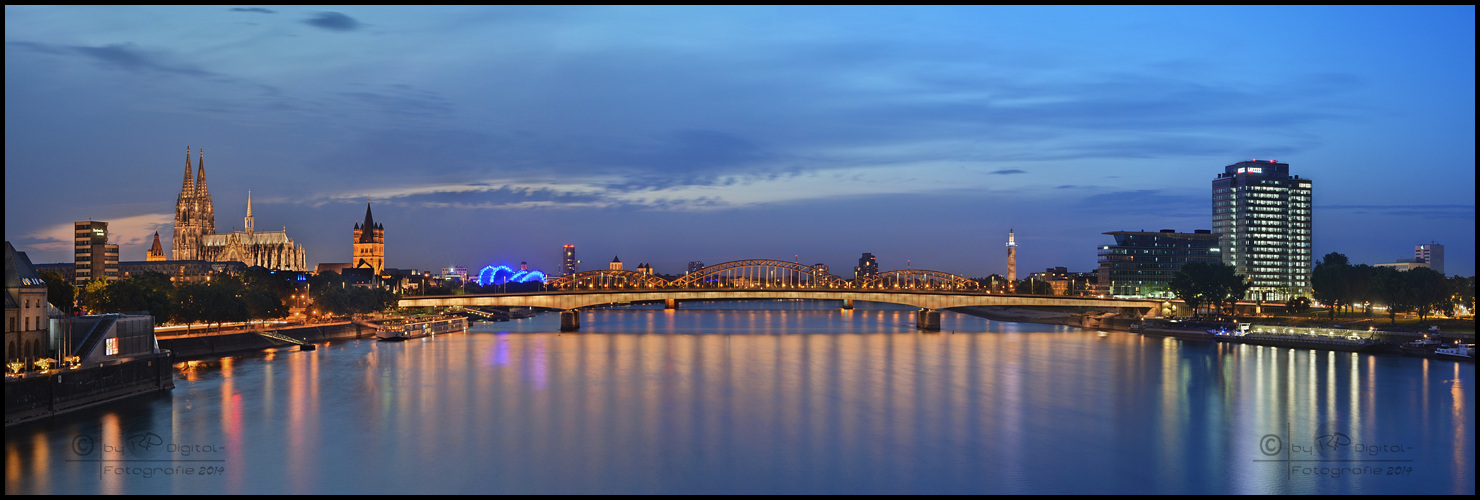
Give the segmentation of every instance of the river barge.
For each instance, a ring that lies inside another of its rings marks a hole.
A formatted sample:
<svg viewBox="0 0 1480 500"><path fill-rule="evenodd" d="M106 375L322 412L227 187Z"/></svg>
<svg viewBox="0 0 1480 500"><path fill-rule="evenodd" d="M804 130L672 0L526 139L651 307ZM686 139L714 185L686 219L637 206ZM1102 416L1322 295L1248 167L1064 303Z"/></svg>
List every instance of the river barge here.
<svg viewBox="0 0 1480 500"><path fill-rule="evenodd" d="M398 341L450 333L468 331L468 321L466 317L449 315L415 317L382 323L378 329L376 335L380 340L391 341Z"/></svg>

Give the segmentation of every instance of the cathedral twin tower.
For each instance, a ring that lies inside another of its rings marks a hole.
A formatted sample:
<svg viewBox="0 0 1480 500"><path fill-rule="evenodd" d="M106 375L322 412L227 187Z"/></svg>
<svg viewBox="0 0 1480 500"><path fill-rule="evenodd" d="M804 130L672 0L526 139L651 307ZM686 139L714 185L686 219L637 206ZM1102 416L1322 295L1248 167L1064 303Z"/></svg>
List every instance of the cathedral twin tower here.
<svg viewBox="0 0 1480 500"><path fill-rule="evenodd" d="M193 179L190 150L188 146L182 188L176 203L172 252L173 260L228 261L240 261L249 266L260 266L275 270L306 271L306 256L303 248L291 240L284 231L256 232L249 192L243 231L234 231L228 234L216 234L214 209L206 181L203 149L200 150L198 168Z"/></svg>

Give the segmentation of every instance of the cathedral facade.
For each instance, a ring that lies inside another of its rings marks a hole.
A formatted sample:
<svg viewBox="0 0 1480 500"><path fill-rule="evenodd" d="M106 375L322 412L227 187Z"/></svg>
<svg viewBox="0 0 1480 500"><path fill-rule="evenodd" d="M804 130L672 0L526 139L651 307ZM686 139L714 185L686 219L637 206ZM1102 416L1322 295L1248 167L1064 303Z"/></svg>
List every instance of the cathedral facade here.
<svg viewBox="0 0 1480 500"><path fill-rule="evenodd" d="M250 266L260 266L275 270L306 271L306 254L303 248L288 237L285 231L255 231L255 220L252 212L250 192L248 197L244 231L236 231L226 234L216 234L213 204L207 187L202 149L197 173L192 183L189 148L187 148L186 167L183 187L177 201L175 220L175 238L173 242L173 260L197 260L217 262L238 261Z"/></svg>

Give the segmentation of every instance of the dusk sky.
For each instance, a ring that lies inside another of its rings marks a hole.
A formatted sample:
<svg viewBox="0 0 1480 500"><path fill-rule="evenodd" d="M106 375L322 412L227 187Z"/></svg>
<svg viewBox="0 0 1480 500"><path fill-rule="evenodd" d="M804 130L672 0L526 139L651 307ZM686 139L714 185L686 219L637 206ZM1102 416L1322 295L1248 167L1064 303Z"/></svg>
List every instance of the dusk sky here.
<svg viewBox="0 0 1480 500"><path fill-rule="evenodd" d="M519 263L555 274L562 244L575 244L582 270L602 268L617 254L630 268L647 261L660 273L681 274L686 263L763 258L826 264L846 278L862 252L877 255L880 271L913 267L977 277L1006 272L1006 234L1016 230L1019 276L1053 266L1091 272L1108 231L1211 229L1211 182L1224 166L1248 159L1277 160L1313 183L1315 259L1333 250L1368 265L1412 257L1416 243L1444 243L1447 274L1475 275L1475 7L278 7L179 7L6 6L5 11L5 237L37 263L71 262L73 221L106 220L124 261L142 261L156 230L168 250L187 147L204 150L218 233L242 229L249 190L258 230L282 230L306 247L308 264L350 261L352 229L370 203L386 234L386 267L423 269Z"/></svg>

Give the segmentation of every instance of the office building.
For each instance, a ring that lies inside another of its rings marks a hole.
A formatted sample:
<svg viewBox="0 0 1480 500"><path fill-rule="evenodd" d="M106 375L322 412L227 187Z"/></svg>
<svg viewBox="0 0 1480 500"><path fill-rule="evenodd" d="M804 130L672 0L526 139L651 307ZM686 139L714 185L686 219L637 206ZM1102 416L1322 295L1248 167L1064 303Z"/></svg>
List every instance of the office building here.
<svg viewBox="0 0 1480 500"><path fill-rule="evenodd" d="M1430 242L1432 244L1423 244L1415 246L1414 258L1423 262L1427 263L1430 268L1444 275L1444 245Z"/></svg>
<svg viewBox="0 0 1480 500"><path fill-rule="evenodd" d="M118 244L108 244L108 223L101 221L82 221L74 223L74 283L83 287L90 281L96 279L117 280L119 276L118 257L119 257Z"/></svg>
<svg viewBox="0 0 1480 500"><path fill-rule="evenodd" d="M1217 235L1221 260L1251 280L1249 297L1260 296L1265 300L1282 301L1293 297L1309 295L1309 279L1312 268L1312 247L1311 180L1289 175L1289 165L1271 160L1249 160L1230 165L1212 181L1213 209L1213 234Z"/></svg>
<svg viewBox="0 0 1480 500"><path fill-rule="evenodd" d="M705 267L702 261L690 261L687 265L687 269L686 274L696 272L700 270Z"/></svg>
<svg viewBox="0 0 1480 500"><path fill-rule="evenodd" d="M1207 230L1196 230L1192 233L1179 233L1169 228L1159 232L1133 231L1119 231L1103 233L1114 237L1116 244L1099 247L1098 258L1097 294L1107 297L1141 298L1150 297L1173 297L1169 285L1173 276L1182 265L1189 262L1221 263L1218 236Z"/></svg>
<svg viewBox="0 0 1480 500"><path fill-rule="evenodd" d="M570 276L577 273L577 261L575 255L574 245L570 244L563 245L561 270L562 276Z"/></svg>
<svg viewBox="0 0 1480 500"><path fill-rule="evenodd" d="M859 260L859 264L855 268L854 281L859 281L870 277L877 276L878 272L878 265L874 256L870 253L863 253Z"/></svg>

